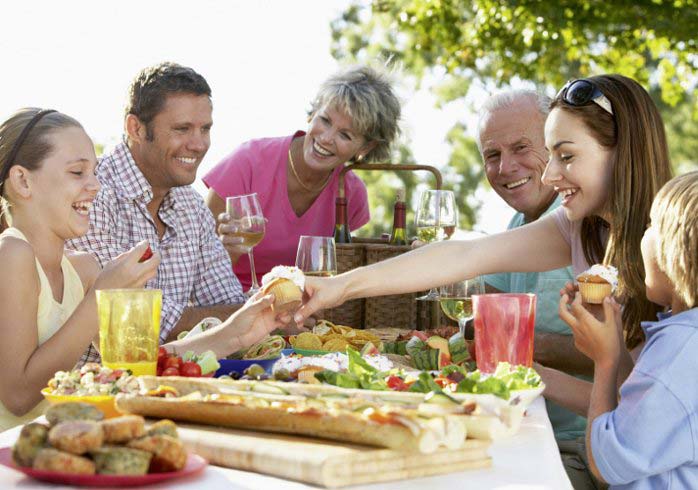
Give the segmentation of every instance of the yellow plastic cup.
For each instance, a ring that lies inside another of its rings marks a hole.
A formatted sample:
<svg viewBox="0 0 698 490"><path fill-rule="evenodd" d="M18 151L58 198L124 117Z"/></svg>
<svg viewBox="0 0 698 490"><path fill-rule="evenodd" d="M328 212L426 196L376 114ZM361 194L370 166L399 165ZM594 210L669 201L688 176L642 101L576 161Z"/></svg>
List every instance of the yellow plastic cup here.
<svg viewBox="0 0 698 490"><path fill-rule="evenodd" d="M103 365L113 369L129 369L135 375L156 375L162 301L162 291L155 289L111 289L96 291L99 321L100 351Z"/></svg>

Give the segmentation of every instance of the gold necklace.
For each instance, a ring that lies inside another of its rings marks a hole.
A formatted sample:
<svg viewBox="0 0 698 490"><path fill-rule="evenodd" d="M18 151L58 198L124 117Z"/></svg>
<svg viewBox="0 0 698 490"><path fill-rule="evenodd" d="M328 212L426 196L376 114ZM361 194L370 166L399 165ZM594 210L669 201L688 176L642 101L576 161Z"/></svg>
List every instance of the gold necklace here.
<svg viewBox="0 0 698 490"><path fill-rule="evenodd" d="M321 186L316 189L309 187L305 184L303 182L300 178L295 168L295 167L291 152L291 144L288 151L288 157L291 167L292 172L300 186L309 192L314 193L318 191L323 189L329 182L329 181L332 176L333 172L330 173Z"/></svg>

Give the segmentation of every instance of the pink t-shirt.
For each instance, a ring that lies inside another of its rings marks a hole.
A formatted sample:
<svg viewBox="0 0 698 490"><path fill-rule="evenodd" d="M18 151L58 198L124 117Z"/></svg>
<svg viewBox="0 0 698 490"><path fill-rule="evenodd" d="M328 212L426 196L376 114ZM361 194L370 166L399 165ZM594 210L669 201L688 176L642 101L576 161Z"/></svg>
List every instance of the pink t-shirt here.
<svg viewBox="0 0 698 490"><path fill-rule="evenodd" d="M556 224L564 239L570 246L572 264L575 277L589 268L590 266L585 257L583 250L581 238L581 228L582 220L570 221L567 216L563 207L559 207L551 214L554 216Z"/></svg>
<svg viewBox="0 0 698 490"><path fill-rule="evenodd" d="M257 193L264 215L268 220L264 238L254 249L255 266L258 280L275 265L294 265L300 235L333 236L335 220L335 200L337 196L340 167L335 170L328 184L311 206L302 216L297 216L290 204L287 189L287 154L292 139L304 135L303 131L298 131L293 136L257 139L244 143L219 163L203 178L203 182L223 199L232 196ZM366 224L370 219L366 186L352 171L345 173L345 182L349 228L354 230ZM234 267L234 272L244 287L249 287L251 283L249 260L242 256Z"/></svg>

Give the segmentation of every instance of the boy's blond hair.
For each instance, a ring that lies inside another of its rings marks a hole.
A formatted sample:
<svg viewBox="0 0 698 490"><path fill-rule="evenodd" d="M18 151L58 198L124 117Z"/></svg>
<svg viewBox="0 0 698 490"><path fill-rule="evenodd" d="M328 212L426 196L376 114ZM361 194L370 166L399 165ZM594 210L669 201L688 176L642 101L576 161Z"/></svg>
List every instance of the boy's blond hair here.
<svg viewBox="0 0 698 490"><path fill-rule="evenodd" d="M676 177L665 184L656 195L651 210L651 219L658 232L657 249L657 265L668 277L673 284L676 292L689 309L698 305L698 239L698 171L693 171Z"/></svg>

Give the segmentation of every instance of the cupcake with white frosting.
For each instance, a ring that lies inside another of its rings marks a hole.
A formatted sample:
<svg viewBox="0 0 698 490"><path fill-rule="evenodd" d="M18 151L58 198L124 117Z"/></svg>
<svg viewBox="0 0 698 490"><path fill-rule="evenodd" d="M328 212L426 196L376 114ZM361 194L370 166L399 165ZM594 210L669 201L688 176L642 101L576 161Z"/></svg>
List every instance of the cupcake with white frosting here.
<svg viewBox="0 0 698 490"><path fill-rule="evenodd" d="M601 304L605 297L612 295L618 284L618 272L616 268L612 266L607 266L599 264L595 264L590 268L577 276L578 287L584 302L594 304Z"/></svg>
<svg viewBox="0 0 698 490"><path fill-rule="evenodd" d="M296 267L288 266L275 266L266 274L262 277L262 291L266 294L272 293L275 298L272 309L275 313L288 312L297 309L301 304L305 281L305 277L302 271Z"/></svg>

